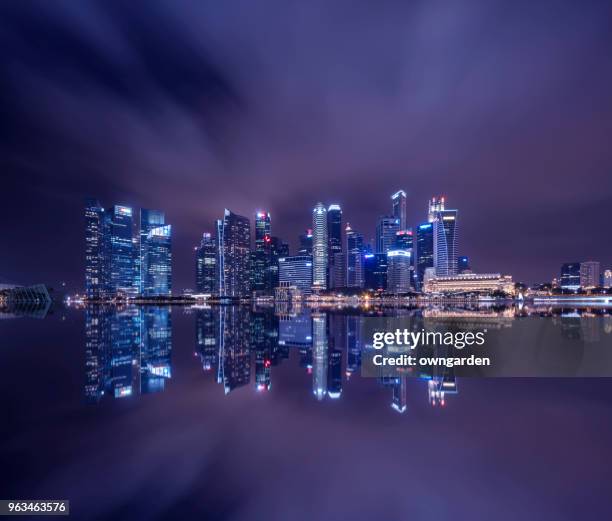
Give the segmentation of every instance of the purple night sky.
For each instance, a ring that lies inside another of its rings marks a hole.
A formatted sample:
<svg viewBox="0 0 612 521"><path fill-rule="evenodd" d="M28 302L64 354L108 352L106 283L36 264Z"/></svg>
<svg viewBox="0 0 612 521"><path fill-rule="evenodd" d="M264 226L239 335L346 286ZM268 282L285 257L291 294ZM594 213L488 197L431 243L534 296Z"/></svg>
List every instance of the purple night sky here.
<svg viewBox="0 0 612 521"><path fill-rule="evenodd" d="M174 229L174 291L193 286L193 247L226 207L247 216L260 208L271 211L273 233L291 242L310 224L311 209L318 200L342 204L345 219L370 239L378 216L390 211L390 195L400 187L408 192L408 217L412 226L425 219L427 198L441 194L460 211L459 254L470 256L474 270L510 272L518 280L541 281L557 275L561 262L592 259L612 266L611 220L612 196L612 3L600 1L375 1L78 2L70 1L0 3L0 134L1 188L0 281L23 283L67 281L69 291L83 288L83 198L91 194L108 206L119 203L164 210Z"/></svg>

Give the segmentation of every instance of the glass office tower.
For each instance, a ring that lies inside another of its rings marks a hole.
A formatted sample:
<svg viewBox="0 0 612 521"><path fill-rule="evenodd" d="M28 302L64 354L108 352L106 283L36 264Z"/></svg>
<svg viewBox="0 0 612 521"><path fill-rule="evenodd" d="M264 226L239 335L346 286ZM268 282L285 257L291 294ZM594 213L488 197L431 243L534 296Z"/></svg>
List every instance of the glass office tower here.
<svg viewBox="0 0 612 521"><path fill-rule="evenodd" d="M220 296L230 298L244 298L250 296L250 223L248 218L233 213L226 208L223 219L217 221L217 236L219 256L218 268L218 287Z"/></svg>
<svg viewBox="0 0 612 521"><path fill-rule="evenodd" d="M345 286L345 273L342 240L342 212L341 207L337 204L332 204L328 206L327 217L328 241L328 288L341 288Z"/></svg>
<svg viewBox="0 0 612 521"><path fill-rule="evenodd" d="M352 229L347 222L346 231L346 288L359 288L363 287L363 257L364 251L362 234Z"/></svg>
<svg viewBox="0 0 612 521"><path fill-rule="evenodd" d="M206 294L215 295L217 292L216 282L217 276L217 251L216 242L210 233L203 233L200 245L195 249L196 253L196 291L201 294Z"/></svg>
<svg viewBox="0 0 612 521"><path fill-rule="evenodd" d="M165 224L165 217L162 211L142 209L140 213L140 291L143 296L170 296L172 291L172 253L171 246L172 230L171 225Z"/></svg>
<svg viewBox="0 0 612 521"><path fill-rule="evenodd" d="M308 256L292 256L279 258L279 283L288 285L297 287L304 295L310 294L312 286L312 257Z"/></svg>
<svg viewBox="0 0 612 521"><path fill-rule="evenodd" d="M405 191L399 189L396 193L391 196L393 212L393 217L399 220L399 225L401 231L407 228L406 214L407 198Z"/></svg>
<svg viewBox="0 0 612 521"><path fill-rule="evenodd" d="M424 276L426 268L433 268L434 264L434 252L433 223L422 223L417 228L417 248L416 256L417 254L416 266L418 289L422 290Z"/></svg>
<svg viewBox="0 0 612 521"><path fill-rule="evenodd" d="M104 248L105 290L106 294L110 296L122 295L127 296L132 296L138 293L139 289L136 283L136 268L133 235L133 221L132 208L126 206L116 205L105 212Z"/></svg>
<svg viewBox="0 0 612 521"><path fill-rule="evenodd" d="M374 254L365 254L363 258L364 260L364 288L379 291L384 291L387 287L387 270L388 266L387 259L387 254L379 253Z"/></svg>
<svg viewBox="0 0 612 521"><path fill-rule="evenodd" d="M299 241L300 247L298 251L298 255L305 255L312 256L312 250L313 238L312 229L308 229L305 233L299 236Z"/></svg>
<svg viewBox="0 0 612 521"><path fill-rule="evenodd" d="M457 222L458 210L443 210L436 213L435 219L433 223L434 227L434 265L436 272L436 276L452 276L457 274Z"/></svg>
<svg viewBox="0 0 612 521"><path fill-rule="evenodd" d="M255 216L255 249L251 254L251 289L256 292L269 294L272 290L270 269L271 265L271 217L268 211L258 211Z"/></svg>
<svg viewBox="0 0 612 521"><path fill-rule="evenodd" d="M172 230L171 225L165 224L165 216L163 212L156 210L140 209L140 231L139 235L140 243L140 293L146 296L166 296L171 295L172 285L172 276L171 272L172 256L171 246Z"/></svg>
<svg viewBox="0 0 612 521"><path fill-rule="evenodd" d="M104 223L105 225L104 210L96 199L87 199L85 210L85 290L87 299L98 299L104 297L105 288L104 283Z"/></svg>
<svg viewBox="0 0 612 521"><path fill-rule="evenodd" d="M405 293L411 291L412 273L412 252L409 250L403 250L398 249L387 252L387 291L397 294Z"/></svg>
<svg viewBox="0 0 612 521"><path fill-rule="evenodd" d="M386 254L394 246L396 235L400 228L400 220L392 216L382 216L378 222L376 232L376 253L382 253Z"/></svg>
<svg viewBox="0 0 612 521"><path fill-rule="evenodd" d="M566 263L561 266L560 281L560 285L562 289L572 291L578 291L580 288L580 262L574 262L572 263Z"/></svg>

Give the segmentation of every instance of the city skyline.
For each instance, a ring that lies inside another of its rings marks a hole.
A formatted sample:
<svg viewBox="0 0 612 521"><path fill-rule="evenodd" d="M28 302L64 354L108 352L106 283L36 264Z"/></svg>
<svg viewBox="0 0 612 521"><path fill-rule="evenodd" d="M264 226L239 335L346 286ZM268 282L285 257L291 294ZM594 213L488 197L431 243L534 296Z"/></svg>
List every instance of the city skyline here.
<svg viewBox="0 0 612 521"><path fill-rule="evenodd" d="M49 503L80 519L271 521L302 518L317 521L390 519L567 521L611 518L612 354L612 47L612 0L352 0L278 0L203 2L191 0L3 0L0 5L0 303L3 427L0 439L6 491L0 513L49 514Z"/></svg>
<svg viewBox="0 0 612 521"><path fill-rule="evenodd" d="M605 223L612 200L612 159L608 144L612 114L612 71L607 58L612 38L605 23L612 14L612 6L600 2L556 3L554 18L545 7L516 2L511 9L485 1L452 4L444 14L431 5L397 5L384 10L365 7L347 18L330 5L282 6L271 24L265 10L246 5L240 18L228 6L217 6L213 13L195 5L168 15L168 6L153 3L143 15L125 6L36 5L5 3L0 7L5 43L1 68L6 81L0 93L5 116L1 130L4 204L0 208L0 219L9 224L0 238L0 279L16 283L44 282L56 288L65 280L68 292L81 289L83 265L80 213L83 198L89 194L130 207L162 209L173 226L174 288L193 287L192 249L225 207L250 218L256 208L266 208L275 220L275 234L297 247L297 234L312 226L307 216L318 200L340 203L346 220L369 241L375 235L370 223L389 213L388 197L402 187L406 193L406 216L414 226L422 219L423 203L434 194L445 195L461 212L461 255L469 255L478 271L512 273L516 281L539 282L557 275L560 263L594 259L606 267L612 260L612 242L595 231L596 223ZM243 20L257 20L267 31L255 30ZM40 251L54 251L54 258L41 260ZM557 37L572 26L572 38Z"/></svg>
<svg viewBox="0 0 612 521"><path fill-rule="evenodd" d="M459 209L449 209L445 196L428 199L427 220L416 226L416 234L405 217L405 192L400 190L391 196L393 215L381 215L376 224L376 238L369 242L343 218L342 206L318 202L312 210L312 228L298 235L299 249L291 252L288 242L273 234L271 212L259 209L254 212L253 226L249 217L239 215L226 208L223 217L214 222L215 235L203 231L200 244L194 247L194 285L181 290L211 297L238 299L257 297L274 297L283 301L316 293L336 290L351 294L357 289L382 291L390 295L425 292L480 290L515 296L516 286L511 273L475 271L469 256L459 254ZM164 211L140 209L140 219L135 221L131 207L115 205L105 210L95 198L87 198L85 209L85 295L90 299L106 299L116 296L172 296L172 272L171 225L166 224ZM538 291L557 287L572 292L600 287L609 288L610 268L601 270L601 261L588 260L562 264L558 275L547 281L528 284Z"/></svg>

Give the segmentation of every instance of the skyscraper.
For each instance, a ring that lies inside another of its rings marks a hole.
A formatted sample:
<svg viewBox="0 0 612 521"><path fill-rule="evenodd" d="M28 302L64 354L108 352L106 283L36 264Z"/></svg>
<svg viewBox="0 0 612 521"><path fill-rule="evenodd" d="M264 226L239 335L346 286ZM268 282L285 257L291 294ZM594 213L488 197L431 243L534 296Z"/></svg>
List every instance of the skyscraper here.
<svg viewBox="0 0 612 521"><path fill-rule="evenodd" d="M271 217L269 213L265 211L257 211L255 217L255 249L251 254L251 289L259 294L270 294L272 290L271 260Z"/></svg>
<svg viewBox="0 0 612 521"><path fill-rule="evenodd" d="M582 288L591 288L598 287L600 283L600 263L596 261L584 261L580 263L580 284Z"/></svg>
<svg viewBox="0 0 612 521"><path fill-rule="evenodd" d="M279 284L279 259L285 257L289 257L289 245L278 237L275 236L270 238L268 269L268 278L266 288L267 294L273 294L274 290Z"/></svg>
<svg viewBox="0 0 612 521"><path fill-rule="evenodd" d="M104 235L104 209L100 206L99 202L93 199L86 200L85 215L85 291L88 299L98 299L104 297L104 251L103 247Z"/></svg>
<svg viewBox="0 0 612 521"><path fill-rule="evenodd" d="M387 291L396 294L406 293L411 291L411 276L412 252L408 250L393 249L388 251L387 256Z"/></svg>
<svg viewBox="0 0 612 521"><path fill-rule="evenodd" d="M434 265L437 276L449 276L456 275L457 271L457 222L458 210L442 210L437 212L433 223L434 227Z"/></svg>
<svg viewBox="0 0 612 521"><path fill-rule="evenodd" d="M428 222L432 223L435 221L437 213L445 210L445 197L433 197L428 203Z"/></svg>
<svg viewBox="0 0 612 521"><path fill-rule="evenodd" d="M574 262L572 263L566 263L561 266L560 281L560 287L565 290L574 291L580 290L581 276L580 262Z"/></svg>
<svg viewBox="0 0 612 521"><path fill-rule="evenodd" d="M327 289L328 249L327 211L323 203L318 202L313 210L313 288L318 289Z"/></svg>
<svg viewBox="0 0 612 521"><path fill-rule="evenodd" d="M392 249L397 249L401 250L412 251L414 247L414 241L413 232L411 228L399 230L396 234L395 241Z"/></svg>
<svg viewBox="0 0 612 521"><path fill-rule="evenodd" d="M171 225L165 224L165 216L163 212L155 210L140 209L140 257L139 261L140 269L140 293L147 296L171 295L172 287L171 265L172 261L171 243L172 231Z"/></svg>
<svg viewBox="0 0 612 521"><path fill-rule="evenodd" d="M298 288L302 294L307 295L311 293L313 277L312 262L312 257L308 256L292 256L287 257L283 257L279 259L279 284L285 283Z"/></svg>
<svg viewBox="0 0 612 521"><path fill-rule="evenodd" d="M217 293L216 283L217 277L217 251L216 242L210 233L203 233L200 245L195 249L196 255L196 291L201 294L208 294L213 295Z"/></svg>
<svg viewBox="0 0 612 521"><path fill-rule="evenodd" d="M255 226L255 250L265 249L266 245L266 236L271 237L271 216L269 212L263 211L259 211L256 213Z"/></svg>
<svg viewBox="0 0 612 521"><path fill-rule="evenodd" d="M359 288L363 287L363 257L364 253L363 242L363 235L352 229L348 223L345 230L346 236L346 287L351 288Z"/></svg>
<svg viewBox="0 0 612 521"><path fill-rule="evenodd" d="M416 267L418 288L421 289L423 284L425 271L428 268L433 268L434 264L434 244L433 223L428 222L422 224L417 227L417 254Z"/></svg>
<svg viewBox="0 0 612 521"><path fill-rule="evenodd" d="M328 206L327 215L327 221L328 239L329 247L328 251L330 255L337 252L342 252L342 212L341 207L337 204L332 204Z"/></svg>
<svg viewBox="0 0 612 521"><path fill-rule="evenodd" d="M313 239L312 229L308 229L305 233L299 236L300 247L298 253L300 255L305 255L312 256L312 246L313 242L312 237Z"/></svg>
<svg viewBox="0 0 612 521"><path fill-rule="evenodd" d="M612 286L612 269L605 269L603 273L603 287L606 288L611 288Z"/></svg>
<svg viewBox="0 0 612 521"><path fill-rule="evenodd" d="M364 284L364 288L366 289L378 291L383 291L387 289L387 254L379 253L374 254L365 254L363 258Z"/></svg>
<svg viewBox="0 0 612 521"><path fill-rule="evenodd" d="M328 206L327 217L328 239L328 287L333 288L341 288L345 286L344 261L342 243L342 212L341 207L337 204L332 204Z"/></svg>
<svg viewBox="0 0 612 521"><path fill-rule="evenodd" d="M403 190L399 190L391 196L392 201L393 213L393 217L399 220L399 227L401 231L407 228L406 213L406 194Z"/></svg>
<svg viewBox="0 0 612 521"><path fill-rule="evenodd" d="M104 248L105 266L105 283L107 295L113 296L118 294L131 295L138 293L139 289L136 284L135 261L136 256L134 251L133 232L133 223L132 208L126 206L116 205L105 212Z"/></svg>
<svg viewBox="0 0 612 521"><path fill-rule="evenodd" d="M220 297L237 298L244 298L250 295L250 223L248 218L233 213L226 208L223 219L217 221L217 238L219 255L218 270L218 284Z"/></svg>
<svg viewBox="0 0 612 521"><path fill-rule="evenodd" d="M396 234L400 228L400 221L398 218L391 216L382 216L379 220L376 231L376 253L386 254L393 246L395 242Z"/></svg>

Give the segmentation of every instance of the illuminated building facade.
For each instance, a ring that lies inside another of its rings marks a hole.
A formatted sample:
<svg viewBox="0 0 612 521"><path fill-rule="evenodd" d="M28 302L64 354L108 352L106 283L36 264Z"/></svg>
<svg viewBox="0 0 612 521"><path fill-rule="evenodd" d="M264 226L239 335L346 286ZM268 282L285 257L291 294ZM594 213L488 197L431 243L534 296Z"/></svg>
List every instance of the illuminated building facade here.
<svg viewBox="0 0 612 521"><path fill-rule="evenodd" d="M327 289L328 252L327 208L322 203L318 203L313 210L313 288L321 290Z"/></svg>
<svg viewBox="0 0 612 521"><path fill-rule="evenodd" d="M105 212L104 248L105 292L108 297L117 295L132 296L138 293L139 289L136 274L136 259L135 246L133 238L133 215L132 208L126 206L116 205Z"/></svg>
<svg viewBox="0 0 612 521"><path fill-rule="evenodd" d="M401 229L396 234L395 241L393 247L393 249L412 251L414 246L414 238L412 229Z"/></svg>
<svg viewBox="0 0 612 521"><path fill-rule="evenodd" d="M345 230L346 238L346 288L359 288L363 287L363 257L364 253L363 242L363 235L352 229L348 223Z"/></svg>
<svg viewBox="0 0 612 521"><path fill-rule="evenodd" d="M386 290L387 286L387 254L377 253L375 254L364 254L363 258L364 274L364 288L369 290L382 291Z"/></svg>
<svg viewBox="0 0 612 521"><path fill-rule="evenodd" d="M299 255L303 255L312 256L313 238L312 229L308 229L305 233L299 236L299 242L300 246L298 252Z"/></svg>
<svg viewBox="0 0 612 521"><path fill-rule="evenodd" d="M200 294L208 294L213 295L217 293L216 281L217 279L217 251L216 242L210 233L203 233L200 245L196 249L196 291Z"/></svg>
<svg viewBox="0 0 612 521"><path fill-rule="evenodd" d="M103 247L104 235L104 223L105 225L104 211L99 202L93 199L86 200L85 215L85 290L87 299L98 299L104 296L105 291L104 284L104 251Z"/></svg>
<svg viewBox="0 0 612 521"><path fill-rule="evenodd" d="M337 204L332 204L328 206L327 215L328 243L328 288L343 288L345 285L345 260L343 255L342 238L342 212L341 207Z"/></svg>
<svg viewBox="0 0 612 521"><path fill-rule="evenodd" d="M577 261L572 263L566 263L561 266L559 285L563 290L572 291L578 291L581 286L581 264Z"/></svg>
<svg viewBox="0 0 612 521"><path fill-rule="evenodd" d="M589 289L597 287L600 285L600 263L596 261L585 261L580 263L580 286L584 289Z"/></svg>
<svg viewBox="0 0 612 521"><path fill-rule="evenodd" d="M442 210L437 212L433 223L434 255L434 265L437 276L454 276L457 272L457 224L458 210Z"/></svg>
<svg viewBox="0 0 612 521"><path fill-rule="evenodd" d="M411 285L412 277L412 256L411 251L405 250L390 250L387 254L387 291L391 293L398 294L410 292L412 289Z"/></svg>
<svg viewBox="0 0 612 521"><path fill-rule="evenodd" d="M266 236L269 237L271 236L271 216L269 212L265 211L257 211L255 218L255 250L260 250L266 248Z"/></svg>
<svg viewBox="0 0 612 521"><path fill-rule="evenodd" d="M269 251L269 264L266 287L266 294L272 295L275 287L277 287L279 283L279 258L289 257L289 245L278 237L271 237Z"/></svg>
<svg viewBox="0 0 612 521"><path fill-rule="evenodd" d="M445 210L445 197L434 197L428 201L428 222L433 223L436 219L437 213Z"/></svg>
<svg viewBox="0 0 612 521"><path fill-rule="evenodd" d="M417 245L416 260L416 276L418 287L421 291L424 280L425 269L434 267L434 237L433 233L434 229L433 223L428 222L422 224L417 227L417 237L416 241Z"/></svg>
<svg viewBox="0 0 612 521"><path fill-rule="evenodd" d="M603 273L603 287L607 288L611 288L612 286L612 269L606 269Z"/></svg>
<svg viewBox="0 0 612 521"><path fill-rule="evenodd" d="M400 220L392 216L382 216L378 222L376 230L376 253L386 254L394 246L396 235L400 228Z"/></svg>
<svg viewBox="0 0 612 521"><path fill-rule="evenodd" d="M392 213L393 217L399 221L399 229L403 230L407 228L406 213L407 201L407 197L406 192L402 190L399 190L391 196L392 204Z"/></svg>
<svg viewBox="0 0 612 521"><path fill-rule="evenodd" d="M172 294L172 251L171 247L172 227L165 223L164 212L153 210L142 209L140 213L140 293L146 296L167 296Z"/></svg>
<svg viewBox="0 0 612 521"><path fill-rule="evenodd" d="M259 294L270 294L273 288L272 281L272 276L270 272L272 263L271 252L272 241L271 232L271 217L269 213L265 211L258 211L255 215L255 249L250 255L250 260L251 290Z"/></svg>
<svg viewBox="0 0 612 521"><path fill-rule="evenodd" d="M312 257L308 256L292 256L288 257L283 257L279 259L279 284L284 284L298 288L304 296L310 294L313 282L313 266Z"/></svg>
<svg viewBox="0 0 612 521"><path fill-rule="evenodd" d="M436 276L426 281L424 285L424 293L476 293L489 294L497 291L501 291L510 295L514 295L515 290L513 281L511 276L496 273L492 274L479 274L472 273L450 276Z"/></svg>
<svg viewBox="0 0 612 521"><path fill-rule="evenodd" d="M247 298L250 294L250 223L248 218L235 214L226 208L223 219L217 221L217 237L219 257L218 266L218 287L220 296L230 298Z"/></svg>

